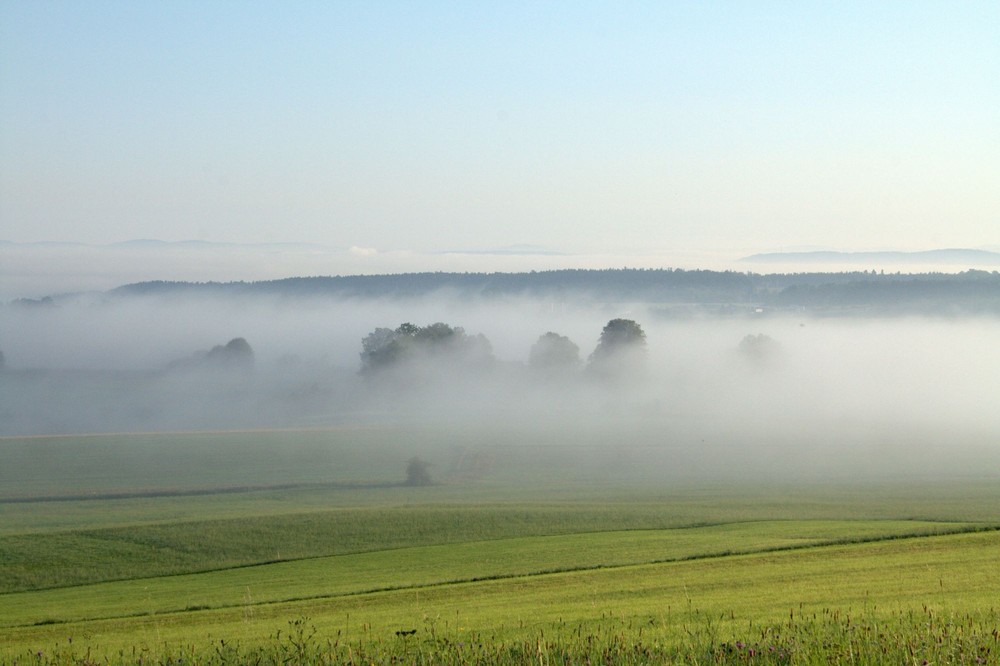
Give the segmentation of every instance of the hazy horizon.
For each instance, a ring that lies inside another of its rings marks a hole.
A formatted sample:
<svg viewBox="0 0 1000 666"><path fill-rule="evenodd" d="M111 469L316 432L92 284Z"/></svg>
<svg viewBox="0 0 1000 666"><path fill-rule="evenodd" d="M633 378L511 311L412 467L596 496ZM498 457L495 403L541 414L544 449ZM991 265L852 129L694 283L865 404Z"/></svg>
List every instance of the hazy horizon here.
<svg viewBox="0 0 1000 666"><path fill-rule="evenodd" d="M646 304L566 301L519 297L480 301L442 292L418 298L372 299L188 296L127 298L100 303L72 300L53 308L8 308L2 332L7 371L0 373L0 435L359 426L457 429L484 446L510 436L527 446L578 445L600 457L619 450L630 452L629 470L642 471L642 457L693 479L738 477L751 470L762 479L796 480L853 476L971 474L1000 459L995 440L1000 424L994 405L1000 381L1000 319L977 317L816 318L790 313L768 317L671 317ZM422 326L440 321L486 337L494 361L484 366L443 355L420 357L375 376L360 375L362 339L377 328L395 328L405 321ZM646 331L647 352L641 361L607 377L587 371L588 359L609 319L632 318ZM535 373L529 361L532 345L548 330L564 335L579 347L580 362L553 376ZM205 353L240 336L254 349L253 367L228 368L206 360ZM777 344L764 357L746 354L740 343L748 335L765 335Z"/></svg>
<svg viewBox="0 0 1000 666"><path fill-rule="evenodd" d="M17 243L0 241L0 303L20 298L38 298L70 293L104 291L126 284L156 280L196 282L257 281L310 276L388 274L424 272L523 272L565 269L674 268L689 270L726 270L763 273L830 272L865 270L911 273L939 272L954 273L970 269L997 270L1000 266L1000 256L982 260L932 261L916 257L874 261L870 258L845 255L835 260L746 261L750 254L700 251L653 254L614 255L609 253L575 254L551 248L522 245L498 248L462 248L434 253L382 252L375 249L300 243L244 244L197 241L167 242L148 239L105 244L65 243L61 242ZM803 252L836 249L831 247L785 247L771 249L777 252ZM976 248L996 252L1000 246L985 246Z"/></svg>

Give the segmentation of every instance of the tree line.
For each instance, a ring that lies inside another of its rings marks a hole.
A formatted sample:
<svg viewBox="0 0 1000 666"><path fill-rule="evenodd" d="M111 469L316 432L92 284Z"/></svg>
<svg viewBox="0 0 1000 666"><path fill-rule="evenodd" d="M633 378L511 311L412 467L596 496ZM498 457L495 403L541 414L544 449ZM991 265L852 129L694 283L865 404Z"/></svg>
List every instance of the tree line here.
<svg viewBox="0 0 1000 666"><path fill-rule="evenodd" d="M932 273L910 274L859 271L835 273L761 274L747 272L668 269L574 269L517 273L421 273L287 278L260 282L199 283L179 282L145 282L122 286L108 293L110 297L174 294L243 295L268 295L284 297L405 298L428 295L446 289L468 296L489 297L521 296L571 300L586 298L610 302L682 303L715 307L723 305L807 309L854 309L862 312L971 313L1000 314L1000 271L970 270L955 274ZM26 298L13 303L28 306Z"/></svg>
<svg viewBox="0 0 1000 666"><path fill-rule="evenodd" d="M441 322L420 326L407 322L394 329L377 328L362 339L361 374L368 376L427 363L439 368L486 369L495 362L490 341L482 334L469 335L462 327L454 327ZM602 330L597 345L584 366L579 346L566 336L551 331L541 334L529 351L528 364L531 369L542 374L553 375L570 372L584 367L597 373L609 373L635 362L645 352L646 336L639 323L629 319L617 318L609 321Z"/></svg>

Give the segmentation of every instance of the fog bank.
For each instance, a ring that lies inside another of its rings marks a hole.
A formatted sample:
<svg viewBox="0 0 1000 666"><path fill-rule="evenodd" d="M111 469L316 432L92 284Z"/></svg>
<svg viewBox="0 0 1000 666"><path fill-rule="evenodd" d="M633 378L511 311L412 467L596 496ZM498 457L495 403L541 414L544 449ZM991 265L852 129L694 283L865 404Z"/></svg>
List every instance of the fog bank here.
<svg viewBox="0 0 1000 666"><path fill-rule="evenodd" d="M944 469L973 475L1000 461L1000 321L995 319L851 318L774 316L682 317L656 306L507 298L489 300L440 295L412 300L308 300L154 297L101 300L75 299L48 306L4 308L0 334L6 368L0 373L0 435L94 432L309 427L362 424L445 428L469 433L470 445L575 446L596 452L594 460L625 461L638 473L646 459L679 475L716 473L723 464L734 474L919 474ZM488 340L489 362L475 365L446 356L430 356L375 374L361 374L362 339L379 328L393 329L407 321L421 327L439 321ZM638 363L600 374L587 364L605 325L615 317L638 322L646 336L645 350ZM565 337L579 348L579 361L556 373L542 373L529 362L533 345L548 331ZM252 349L251 366L222 367L197 361L234 338L244 338ZM767 341L761 352L746 342Z"/></svg>

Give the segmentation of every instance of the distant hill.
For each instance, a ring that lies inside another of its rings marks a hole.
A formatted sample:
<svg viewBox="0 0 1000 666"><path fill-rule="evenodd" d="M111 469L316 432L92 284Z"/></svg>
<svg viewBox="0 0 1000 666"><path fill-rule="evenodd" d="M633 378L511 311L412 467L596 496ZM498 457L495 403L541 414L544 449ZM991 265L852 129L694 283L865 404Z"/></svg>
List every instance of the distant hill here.
<svg viewBox="0 0 1000 666"><path fill-rule="evenodd" d="M522 273L423 273L292 278L258 282L200 283L178 282L145 282L122 286L106 294L111 298L208 295L218 297L339 298L343 299L410 298L442 293L463 298L528 297L567 302L585 300L610 303L643 303L663 307L665 313L680 305L683 311L711 313L755 313L780 310L843 314L931 314L938 315L983 314L1000 315L1000 271L969 270L962 273L887 274L865 271L834 273L761 274L723 271L664 269L611 269L607 270L559 270Z"/></svg>
<svg viewBox="0 0 1000 666"><path fill-rule="evenodd" d="M865 252L814 251L804 252L784 252L756 254L740 259L744 262L773 263L833 263L856 264L862 263L875 264L952 264L974 266L1000 266L1000 253L986 250L972 249L938 249L928 251L906 252L897 251Z"/></svg>

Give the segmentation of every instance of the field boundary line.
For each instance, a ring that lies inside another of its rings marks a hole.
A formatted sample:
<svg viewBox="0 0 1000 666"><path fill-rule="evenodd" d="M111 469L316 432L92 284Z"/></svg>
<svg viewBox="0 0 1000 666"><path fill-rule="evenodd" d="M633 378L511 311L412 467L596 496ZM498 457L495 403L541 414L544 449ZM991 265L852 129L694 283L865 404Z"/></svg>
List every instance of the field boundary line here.
<svg viewBox="0 0 1000 666"><path fill-rule="evenodd" d="M521 579L563 574L622 569L632 567L671 564L736 557L789 553L797 551L920 539L944 538L969 534L983 534L1000 531L1000 524L972 525L945 532L917 534L903 534L839 539L744 550L736 550L683 556L623 564L602 564L548 569L524 573L488 575L418 584L380 587L334 594L315 594L259 602L248 605L260 607L326 599L353 598L368 595L436 588L485 582ZM153 612L149 611L118 615L65 620L44 620L24 625L3 625L4 628L16 628L159 616L204 611L218 611L247 607L246 602L228 604L199 605ZM275 562L199 572L195 574L172 574L144 579L148 580L186 575L193 575L295 561L300 560L280 560ZM93 583L88 585L46 589L69 589L105 583ZM40 590L6 593L9 594L30 594ZM106 582L120 582L143 579L137 578Z"/></svg>
<svg viewBox="0 0 1000 666"><path fill-rule="evenodd" d="M825 519L765 519L740 521L699 522L669 527L640 527L618 530L588 530L572 532L561 532L516 536L503 536L465 541L450 541L412 545L403 545L369 549L340 553L265 560L213 568L174 572L151 576L142 576L131 578L114 578L69 585L58 585L20 590L0 591L0 597L9 594L16 594L75 588L96 585L216 573L273 565L404 550L412 548L425 548L451 546L462 544L489 543L519 539L559 538L568 536L626 532L664 532L777 522L829 522ZM920 522L954 526L943 531L887 535L861 540L856 543L899 538L938 536L983 531L1000 530L1000 523L977 521L958 521L916 518L899 519L887 518L862 522ZM690 558L716 557L766 552L771 550L748 550L718 553L684 556ZM851 537L841 541L813 542L801 544L790 544L788 548L852 543ZM92 530L72 530L68 532L89 535L106 530L115 530L120 528L109 527ZM684 558L674 558L640 563L649 564L680 561ZM631 565L603 565L607 567L632 566ZM320 514L328 509L315 511ZM857 522L851 520L833 522Z"/></svg>

